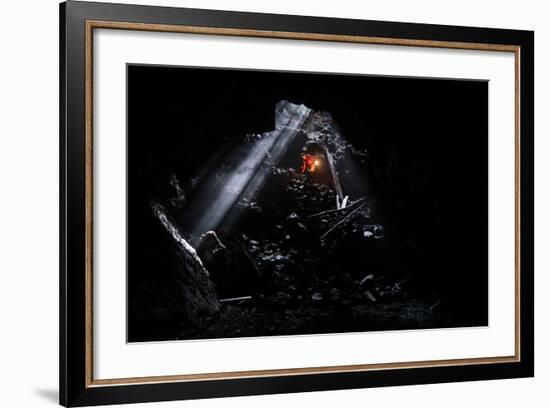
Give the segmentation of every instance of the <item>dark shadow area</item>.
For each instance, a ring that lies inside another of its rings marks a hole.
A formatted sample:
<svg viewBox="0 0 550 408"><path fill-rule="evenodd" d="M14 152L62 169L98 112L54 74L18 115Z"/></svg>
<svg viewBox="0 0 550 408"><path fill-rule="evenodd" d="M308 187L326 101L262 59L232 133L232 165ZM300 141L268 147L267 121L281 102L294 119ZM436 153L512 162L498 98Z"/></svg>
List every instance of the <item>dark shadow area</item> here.
<svg viewBox="0 0 550 408"><path fill-rule="evenodd" d="M35 390L35 393L47 401L57 405L59 402L59 393L57 389L38 389L40 390Z"/></svg>

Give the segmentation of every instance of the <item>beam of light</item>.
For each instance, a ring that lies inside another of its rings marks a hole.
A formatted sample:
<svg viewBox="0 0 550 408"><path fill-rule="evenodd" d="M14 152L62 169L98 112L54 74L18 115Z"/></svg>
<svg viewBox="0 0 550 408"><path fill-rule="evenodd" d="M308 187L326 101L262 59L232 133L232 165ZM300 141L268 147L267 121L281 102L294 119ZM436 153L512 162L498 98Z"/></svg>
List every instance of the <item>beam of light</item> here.
<svg viewBox="0 0 550 408"><path fill-rule="evenodd" d="M250 144L236 146L225 158L218 158L217 166L220 170L215 176L203 181L204 185L190 211L193 219L188 229L195 242L204 233L210 230L214 230L222 224L233 222L236 216L235 211L228 217L237 202L243 198L252 199L265 181L267 171L262 165L266 163L272 165L277 164L283 156L292 140L300 130L312 110L303 105L296 105L286 101L281 101L276 105L275 130L263 134L250 147Z"/></svg>

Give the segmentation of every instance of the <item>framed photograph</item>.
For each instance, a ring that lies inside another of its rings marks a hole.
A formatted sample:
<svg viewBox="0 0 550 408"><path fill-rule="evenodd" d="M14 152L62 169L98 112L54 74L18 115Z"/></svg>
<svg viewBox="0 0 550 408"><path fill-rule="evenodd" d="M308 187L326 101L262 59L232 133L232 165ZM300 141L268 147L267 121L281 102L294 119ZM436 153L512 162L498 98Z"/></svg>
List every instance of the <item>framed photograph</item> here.
<svg viewBox="0 0 550 408"><path fill-rule="evenodd" d="M534 32L525 31L200 10L68 1L60 7L60 154L61 230L60 257L60 404L77 406L522 377L534 376L533 269L533 154Z"/></svg>

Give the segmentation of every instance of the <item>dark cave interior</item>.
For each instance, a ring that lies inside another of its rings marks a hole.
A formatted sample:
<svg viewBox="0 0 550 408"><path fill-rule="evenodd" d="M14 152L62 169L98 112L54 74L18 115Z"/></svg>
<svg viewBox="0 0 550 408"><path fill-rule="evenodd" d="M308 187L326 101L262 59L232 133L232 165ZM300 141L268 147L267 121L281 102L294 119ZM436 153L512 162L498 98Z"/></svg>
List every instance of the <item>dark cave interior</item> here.
<svg viewBox="0 0 550 408"><path fill-rule="evenodd" d="M488 136L488 83L480 81L384 77L371 76L128 65L128 341L138 341L454 327L488 325ZM192 292L193 278L180 276L192 261L178 254L157 217L161 214L179 231L176 235L192 245L208 272L211 284ZM208 298L211 285L214 299L200 306L190 300ZM317 161L313 170L304 165L304 153ZM229 198L236 182L243 186L233 200ZM155 214L150 203L161 204Z"/></svg>

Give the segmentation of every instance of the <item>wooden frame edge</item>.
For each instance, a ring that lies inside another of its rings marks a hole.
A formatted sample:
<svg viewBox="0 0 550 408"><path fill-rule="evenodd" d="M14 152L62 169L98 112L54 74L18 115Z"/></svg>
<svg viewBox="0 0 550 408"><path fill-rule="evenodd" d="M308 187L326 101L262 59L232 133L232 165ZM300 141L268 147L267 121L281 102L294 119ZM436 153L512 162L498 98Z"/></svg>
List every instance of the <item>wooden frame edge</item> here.
<svg viewBox="0 0 550 408"><path fill-rule="evenodd" d="M88 387L93 383L93 61L93 26L86 24L86 47L85 51L86 59L85 70L86 68L85 101L85 186L85 261L86 310L85 325L86 331L85 382L85 386Z"/></svg>
<svg viewBox="0 0 550 408"><path fill-rule="evenodd" d="M144 23L138 23L118 21L94 20L86 20L87 30L97 28L139 31L181 33L245 37L268 38L319 41L353 43L422 47L491 51L514 52L520 47L515 45L477 43L449 41L427 40L351 35L344 35L264 30L227 28L164 24Z"/></svg>
<svg viewBox="0 0 550 408"><path fill-rule="evenodd" d="M346 372L362 372L378 370L403 369L521 362L521 311L520 284L521 280L520 265L520 227L520 199L521 195L520 176L521 161L520 120L521 46L515 45L408 39L350 35L341 35L279 31L207 27L183 25L160 24L99 20L86 20L85 27L85 99L86 103L85 114L86 173L85 180L86 201L85 266L86 303L85 387L91 388L120 385L151 384L196 381L227 380L232 379L288 376L308 374L320 374ZM93 31L93 29L109 29L213 35L319 41L455 49L504 52L513 52L515 60L515 229L515 351L514 356L490 357L368 364L243 371L161 376L100 379L93 379Z"/></svg>
<svg viewBox="0 0 550 408"><path fill-rule="evenodd" d="M282 369L241 371L196 374L122 378L94 380L89 387L98 387L116 385L128 385L148 383L149 384L175 382L222 380L228 380L244 378L275 377L309 374L322 374L346 372L362 372L378 370L404 369L419 368L440 367L452 365L458 366L484 364L513 363L518 361L513 355L509 357L497 357L443 360L439 360L370 364L315 367Z"/></svg>

